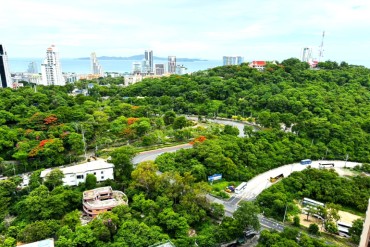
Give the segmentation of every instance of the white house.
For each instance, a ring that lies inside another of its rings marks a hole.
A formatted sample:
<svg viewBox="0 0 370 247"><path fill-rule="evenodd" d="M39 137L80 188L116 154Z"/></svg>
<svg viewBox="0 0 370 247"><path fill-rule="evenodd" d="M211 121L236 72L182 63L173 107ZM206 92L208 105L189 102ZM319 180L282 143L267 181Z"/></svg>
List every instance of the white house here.
<svg viewBox="0 0 370 247"><path fill-rule="evenodd" d="M77 165L59 168L64 174L64 178L63 179L64 185L77 186L81 182L85 182L87 174L94 174L96 177L98 182L104 181L108 179L114 179L113 169L114 165L103 160L97 160ZM41 178L44 179L48 173L54 169L47 169L42 171L40 175Z"/></svg>

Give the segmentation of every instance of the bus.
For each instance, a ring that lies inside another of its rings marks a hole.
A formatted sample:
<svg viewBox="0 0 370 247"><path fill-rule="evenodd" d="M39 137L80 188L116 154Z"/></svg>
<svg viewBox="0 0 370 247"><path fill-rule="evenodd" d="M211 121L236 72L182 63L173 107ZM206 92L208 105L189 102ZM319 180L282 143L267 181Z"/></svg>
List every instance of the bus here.
<svg viewBox="0 0 370 247"><path fill-rule="evenodd" d="M235 188L235 194L238 194L246 188L247 184L247 182L242 182L240 185Z"/></svg>
<svg viewBox="0 0 370 247"><path fill-rule="evenodd" d="M329 163L323 164L319 163L319 169L323 169L327 167L333 167L336 165L333 163Z"/></svg>
<svg viewBox="0 0 370 247"><path fill-rule="evenodd" d="M305 206L311 206L316 208L320 206L323 207L325 207L325 204L311 199L309 198L303 198L302 203Z"/></svg>
<svg viewBox="0 0 370 247"><path fill-rule="evenodd" d="M350 237L349 230L352 226L352 224L347 223L338 221L337 223L338 233L341 236L346 237Z"/></svg>
<svg viewBox="0 0 370 247"><path fill-rule="evenodd" d="M301 159L300 164L303 165L311 164L313 162L309 159L304 159L306 160L302 160Z"/></svg>

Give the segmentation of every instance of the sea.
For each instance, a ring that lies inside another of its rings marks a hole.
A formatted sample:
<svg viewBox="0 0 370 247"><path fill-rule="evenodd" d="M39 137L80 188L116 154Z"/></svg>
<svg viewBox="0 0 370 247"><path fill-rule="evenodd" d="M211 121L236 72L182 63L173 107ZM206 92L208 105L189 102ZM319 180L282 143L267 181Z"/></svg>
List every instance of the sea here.
<svg viewBox="0 0 370 247"><path fill-rule="evenodd" d="M64 72L73 72L79 74L87 74L91 73L91 67L90 60L85 60L74 58L60 58L62 70ZM139 61L129 60L99 60L99 62L105 72L130 73L132 69L132 63ZM9 58L9 68L12 73L22 72L26 72L28 68L29 62L35 62L37 66L39 74L41 71L41 64L44 59L38 58ZM207 60L205 61L183 62L177 62L177 65L182 65L186 67L188 72L194 72L202 70L206 70L213 67L222 66L222 60ZM165 64L167 68L167 60L153 60L154 64Z"/></svg>

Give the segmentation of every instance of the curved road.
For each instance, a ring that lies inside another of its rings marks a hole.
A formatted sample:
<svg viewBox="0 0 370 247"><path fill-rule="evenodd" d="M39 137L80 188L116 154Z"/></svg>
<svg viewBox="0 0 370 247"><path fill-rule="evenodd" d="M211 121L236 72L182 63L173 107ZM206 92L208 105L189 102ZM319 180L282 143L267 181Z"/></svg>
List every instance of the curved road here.
<svg viewBox="0 0 370 247"><path fill-rule="evenodd" d="M305 170L309 165L302 165L299 163L292 163L294 164L285 165L268 171L264 173L260 174L248 181L248 183L245 189L242 193L238 195L234 195L230 202L230 203L235 204L242 200L253 200L264 190L274 184L269 181L270 177L275 177L281 174L285 177L289 176L292 172ZM350 162L335 160L319 160L317 161L312 161L311 168L319 168L319 163L325 164L330 163L334 163L335 165L334 169L346 167L353 167L362 163Z"/></svg>
<svg viewBox="0 0 370 247"><path fill-rule="evenodd" d="M164 153L171 152L175 152L178 150L183 149L187 149L192 148L192 145L190 144L183 144L181 145L174 146L148 151L142 152L135 156L132 161L134 165L144 161L152 160L154 161L157 157L158 156Z"/></svg>
<svg viewBox="0 0 370 247"><path fill-rule="evenodd" d="M244 130L244 126L248 125L249 126L253 127L254 131L258 131L259 129L255 126L251 124L231 120L223 119L206 119L206 121L215 123L220 124L226 125L230 125L234 127L238 128L239 132L239 137L245 137ZM198 121L198 117L192 116L186 116L187 119L194 121Z"/></svg>
<svg viewBox="0 0 370 247"><path fill-rule="evenodd" d="M160 155L167 152L174 152L180 149L185 149L192 148L192 144L185 144L181 145L164 148L148 151L142 152L135 156L132 161L134 165L135 165L141 162L150 160L154 160ZM238 122L232 120L214 119L207 119L207 121L225 125L230 125L238 128L239 130L239 137L245 137L244 132L244 126L249 124L246 123ZM185 117L190 120L197 121L198 117L190 116ZM253 127L255 132L259 130L255 127L256 126L251 125L248 125Z"/></svg>

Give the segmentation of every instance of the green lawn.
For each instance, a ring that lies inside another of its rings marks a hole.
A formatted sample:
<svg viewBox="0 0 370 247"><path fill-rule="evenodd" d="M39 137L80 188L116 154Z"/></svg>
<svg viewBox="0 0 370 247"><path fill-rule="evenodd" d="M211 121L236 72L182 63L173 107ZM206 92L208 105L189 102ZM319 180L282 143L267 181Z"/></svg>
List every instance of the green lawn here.
<svg viewBox="0 0 370 247"><path fill-rule="evenodd" d="M225 192L225 188L231 185L232 185L235 187L236 187L242 182L227 181L223 179L215 181L212 183L210 183L210 184L212 188L211 195L218 197L225 198L225 199L230 197L233 193L227 193Z"/></svg>

